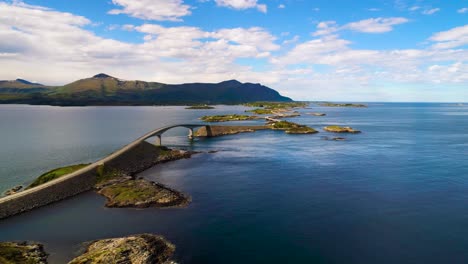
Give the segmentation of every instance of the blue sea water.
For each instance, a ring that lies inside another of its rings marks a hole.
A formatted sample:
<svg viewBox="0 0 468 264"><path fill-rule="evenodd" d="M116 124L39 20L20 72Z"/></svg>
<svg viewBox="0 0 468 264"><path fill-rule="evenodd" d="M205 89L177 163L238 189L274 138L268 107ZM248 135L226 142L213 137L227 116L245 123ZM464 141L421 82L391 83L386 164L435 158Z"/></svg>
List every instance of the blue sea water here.
<svg viewBox="0 0 468 264"><path fill-rule="evenodd" d="M174 129L162 138L167 146L204 151L220 150L213 154L199 154L190 159L164 164L145 171L140 176L163 183L190 195L193 201L187 208L171 209L110 209L104 207L105 199L91 192L5 220L0 220L0 241L31 240L43 243L50 254L50 263L65 263L73 257L85 241L146 232L164 235L177 246L175 260L181 263L468 263L468 106L453 104L371 103L368 108L326 108L311 104L310 109L302 109L300 117L288 119L318 129L321 133L310 135L288 135L278 131L262 131L189 142L186 129ZM219 106L214 110L186 110L182 107L70 107L1 105L0 113L0 192L18 184L26 184L43 172L63 165L93 161L108 154L152 129L175 123L197 123L200 116L207 114L242 113L246 108L239 106ZM360 134L345 135L347 141L327 141L322 138L338 136L321 130L325 125L346 125L364 131ZM323 117L310 116L306 112L323 112L328 115ZM249 121L241 124L255 124L261 121Z"/></svg>

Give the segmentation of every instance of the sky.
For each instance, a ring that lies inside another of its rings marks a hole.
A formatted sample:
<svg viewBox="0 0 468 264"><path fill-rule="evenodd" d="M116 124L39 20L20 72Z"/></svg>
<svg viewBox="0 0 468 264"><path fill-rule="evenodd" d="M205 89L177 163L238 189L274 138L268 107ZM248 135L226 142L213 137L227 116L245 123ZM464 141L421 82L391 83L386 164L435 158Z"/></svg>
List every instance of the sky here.
<svg viewBox="0 0 468 264"><path fill-rule="evenodd" d="M242 82L261 83L297 100L373 101L384 102L468 102L468 0L202 0L46 0L0 1L0 80L21 78L49 85L61 85L103 72L122 79L152 81L167 83L214 82L236 79Z"/></svg>

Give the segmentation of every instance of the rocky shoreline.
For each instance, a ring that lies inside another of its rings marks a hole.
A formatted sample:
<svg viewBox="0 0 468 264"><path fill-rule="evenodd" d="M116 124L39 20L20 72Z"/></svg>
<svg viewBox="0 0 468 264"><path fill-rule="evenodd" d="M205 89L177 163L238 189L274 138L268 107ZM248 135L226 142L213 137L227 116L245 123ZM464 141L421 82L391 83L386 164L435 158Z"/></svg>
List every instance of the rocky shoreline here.
<svg viewBox="0 0 468 264"><path fill-rule="evenodd" d="M44 250L44 248L42 244L23 242L0 242L0 263L5 264L22 263L29 264L27 263L36 264L47 264L47 260L48 254Z"/></svg>
<svg viewBox="0 0 468 264"><path fill-rule="evenodd" d="M170 259L175 251L175 246L163 237L158 235L148 234L140 234L138 235L131 235L126 237L105 239L89 242L84 253L70 261L69 264L108 264L112 263L133 264L164 264L175 263Z"/></svg>

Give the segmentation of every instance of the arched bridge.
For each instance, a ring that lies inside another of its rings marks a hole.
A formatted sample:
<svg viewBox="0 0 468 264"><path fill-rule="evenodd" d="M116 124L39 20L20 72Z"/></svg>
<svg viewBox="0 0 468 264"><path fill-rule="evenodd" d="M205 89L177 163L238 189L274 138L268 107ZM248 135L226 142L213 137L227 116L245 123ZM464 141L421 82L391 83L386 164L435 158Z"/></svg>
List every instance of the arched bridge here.
<svg viewBox="0 0 468 264"><path fill-rule="evenodd" d="M96 181L96 172L98 167L109 164L120 160L123 156L128 155L147 139L156 136L157 138L157 144L161 144L161 136L167 131L173 128L180 127L184 127L189 129L188 137L193 138L193 129L199 127L206 127L209 125L201 124L177 124L160 128L152 131L144 135L106 157L72 173L30 189L25 190L12 195L0 198L0 219L5 218L23 212L73 196L93 188Z"/></svg>
<svg viewBox="0 0 468 264"><path fill-rule="evenodd" d="M199 127L208 126L204 124L179 124L175 125L172 125L160 128L150 132L138 139L136 140L140 142L147 139L155 136L158 138L157 143L157 145L161 145L161 138L162 134L169 130L173 128L180 127L184 127L189 129L189 133L188 136L189 138L193 138L193 129Z"/></svg>

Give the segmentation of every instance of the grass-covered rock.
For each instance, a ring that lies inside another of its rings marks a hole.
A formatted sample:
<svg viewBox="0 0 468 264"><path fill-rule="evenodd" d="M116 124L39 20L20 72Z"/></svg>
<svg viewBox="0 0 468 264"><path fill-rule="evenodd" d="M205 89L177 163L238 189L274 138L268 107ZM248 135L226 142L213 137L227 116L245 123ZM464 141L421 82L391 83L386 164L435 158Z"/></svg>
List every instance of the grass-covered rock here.
<svg viewBox="0 0 468 264"><path fill-rule="evenodd" d="M284 130L286 133L291 134L306 134L319 133L316 130L307 126L298 124L297 123L281 120L283 121L274 122L270 124L270 127L275 130Z"/></svg>
<svg viewBox="0 0 468 264"><path fill-rule="evenodd" d="M40 176L27 187L26 189L32 188L48 182L56 179L68 174L72 173L89 165L90 164L77 164L79 165L74 165L58 168L45 173Z"/></svg>
<svg viewBox="0 0 468 264"><path fill-rule="evenodd" d="M305 126L304 127L292 128L285 131L285 133L290 134L310 134L319 133L315 129Z"/></svg>
<svg viewBox="0 0 468 264"><path fill-rule="evenodd" d="M267 109L283 109L299 107L305 107L310 104L309 103L303 102L251 102L253 103L248 103L244 104L245 106L252 107L261 107Z"/></svg>
<svg viewBox="0 0 468 264"><path fill-rule="evenodd" d="M322 103L318 104L321 106L330 107L347 107L364 108L368 106L364 104L342 103L335 103L325 102L327 103Z"/></svg>
<svg viewBox="0 0 468 264"><path fill-rule="evenodd" d="M340 133L360 133L361 131L353 129L354 128L348 127L342 127L337 125L334 125L330 126L324 127L324 130L329 132Z"/></svg>
<svg viewBox="0 0 468 264"><path fill-rule="evenodd" d="M142 179L134 180L130 178L121 178L112 180L97 187L98 189L98 193L104 196L108 199L106 205L108 207L133 207L137 208L158 207L166 207L183 206L189 203L189 198L177 191L169 188L161 184Z"/></svg>
<svg viewBox="0 0 468 264"><path fill-rule="evenodd" d="M258 108L256 109L250 110L246 110L246 112L251 112L258 115L261 115L274 114L274 110L272 109L268 109Z"/></svg>
<svg viewBox="0 0 468 264"><path fill-rule="evenodd" d="M206 122L222 122L235 121L239 121L254 120L259 118L257 116L245 115L232 114L230 115L222 115L204 116L200 118L200 119Z"/></svg>
<svg viewBox="0 0 468 264"><path fill-rule="evenodd" d="M0 242L0 263L3 264L47 264L47 255L44 250L43 246L39 244L29 244L25 242L20 243L10 242Z"/></svg>
<svg viewBox="0 0 468 264"><path fill-rule="evenodd" d="M69 264L108 264L112 263L139 264L156 264L171 263L170 259L175 251L175 246L164 238L164 237L151 234L141 234L139 235L133 235L121 238L105 239L91 242L84 253L72 260Z"/></svg>
<svg viewBox="0 0 468 264"><path fill-rule="evenodd" d="M193 105L185 108L186 109L193 109L198 110L211 109L215 109L215 107L207 105Z"/></svg>

